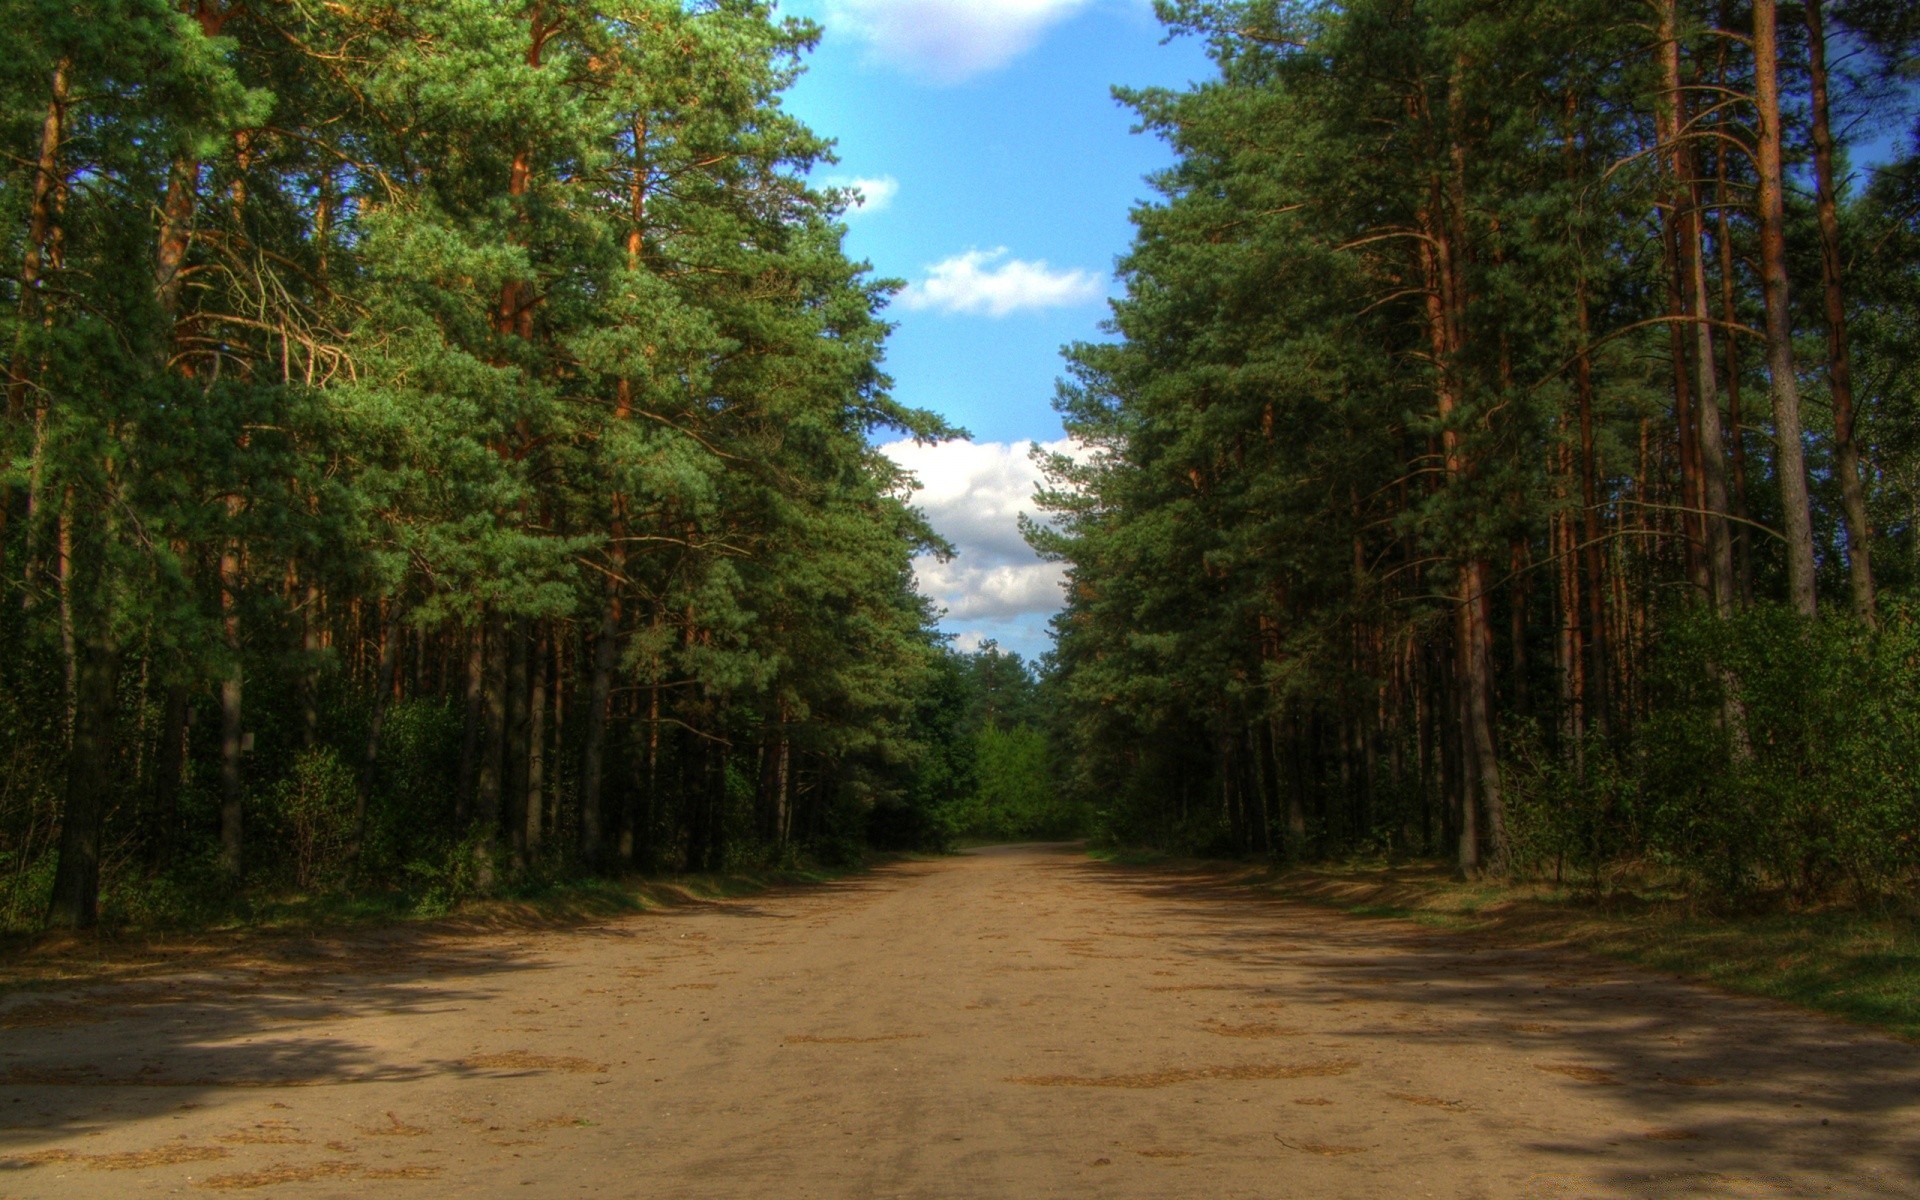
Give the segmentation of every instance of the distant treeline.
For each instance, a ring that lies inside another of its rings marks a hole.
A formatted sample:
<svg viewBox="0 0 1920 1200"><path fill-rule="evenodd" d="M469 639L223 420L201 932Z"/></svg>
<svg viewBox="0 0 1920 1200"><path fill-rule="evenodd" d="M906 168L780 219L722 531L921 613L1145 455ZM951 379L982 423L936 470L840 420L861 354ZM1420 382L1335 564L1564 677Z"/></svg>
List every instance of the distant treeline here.
<svg viewBox="0 0 1920 1200"><path fill-rule="evenodd" d="M583 870L705 869L859 850L871 829L936 831L930 808L961 800L934 784L936 692L957 669L912 586L911 556L937 546L872 434L951 437L938 419L891 402L880 365L888 291L841 252L843 196L805 182L829 147L779 105L817 31L755 0L308 3L303 0L4 0L0 77L0 363L6 390L0 464L0 923L88 926L101 910L157 920L254 889L403 888L443 899Z"/></svg>
<svg viewBox="0 0 1920 1200"><path fill-rule="evenodd" d="M1170 1L1159 6L1173 32L1206 38L1221 77L1189 89L1125 94L1178 157L1141 211L1109 343L1075 346L1059 409L1090 457L1052 462L1057 529L1034 539L1071 568L1051 707L1074 792L1100 806L1109 837L1273 854L1448 853L1462 869L1586 875L1639 865L1730 893L1869 894L1912 890L1920 864L1920 636L1911 599L1920 576L1920 148L1911 129L1920 10L1902 0L1555 0Z"/></svg>

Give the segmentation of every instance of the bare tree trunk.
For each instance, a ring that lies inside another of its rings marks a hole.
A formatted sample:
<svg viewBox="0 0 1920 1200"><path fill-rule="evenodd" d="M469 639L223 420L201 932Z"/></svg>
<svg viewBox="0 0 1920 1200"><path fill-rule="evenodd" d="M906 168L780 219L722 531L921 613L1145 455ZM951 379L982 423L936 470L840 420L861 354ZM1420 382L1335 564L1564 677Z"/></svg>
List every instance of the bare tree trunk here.
<svg viewBox="0 0 1920 1200"><path fill-rule="evenodd" d="M531 695L529 701L528 724L527 776L524 843L529 860L536 859L542 843L546 787L546 733L550 656L549 640L543 625L533 650Z"/></svg>
<svg viewBox="0 0 1920 1200"><path fill-rule="evenodd" d="M1669 299L1668 328L1682 497L1677 525L1683 534L1687 578L1700 598L1710 598L1712 590L1704 518L1705 500L1697 409L1711 402L1711 392L1696 394L1696 376L1690 371L1688 321L1690 238L1688 232L1688 174L1681 148L1684 113L1677 28L1677 0L1659 0L1658 19L1662 73L1661 90L1655 101L1655 124L1661 162L1669 176L1663 196L1662 231Z"/></svg>
<svg viewBox="0 0 1920 1200"><path fill-rule="evenodd" d="M1480 553L1467 553L1459 563L1455 604L1456 653L1460 664L1455 683L1462 767L1459 812L1458 868L1463 875L1477 874L1483 866L1480 820L1483 812L1487 820L1486 864L1499 872L1505 864L1504 822L1501 816L1500 777L1492 722L1493 652L1487 563ZM1432 235L1425 265L1428 278L1428 323L1437 371L1435 401L1440 422L1447 480L1456 487L1471 477L1470 453L1456 424L1462 400L1461 353L1465 345L1464 319L1468 308L1468 219L1465 190L1468 152L1463 139L1467 124L1458 65L1448 98L1453 135L1448 179L1434 181L1427 216Z"/></svg>
<svg viewBox="0 0 1920 1200"><path fill-rule="evenodd" d="M1705 592L1715 613L1729 616L1736 602L1732 548L1727 519L1727 469L1712 333L1696 155L1688 128L1688 107L1681 68L1677 0L1663 0L1660 17L1664 82L1662 108L1666 114L1667 165L1672 177L1672 229L1675 241L1675 281L1682 301L1678 315L1691 326L1694 414L1690 442L1698 476L1688 503L1697 507L1696 524L1703 534Z"/></svg>
<svg viewBox="0 0 1920 1200"><path fill-rule="evenodd" d="M777 844L783 851L790 842L792 833L791 788L791 742L786 732L785 707L783 703L781 734L777 748L776 783L775 791Z"/></svg>
<svg viewBox="0 0 1920 1200"><path fill-rule="evenodd" d="M1510 590L1509 632L1510 670L1513 677L1512 700L1515 713L1523 718L1531 713L1531 707L1527 675L1529 670L1526 645L1530 596L1530 548L1525 537L1514 537L1510 543L1510 572L1513 581Z"/></svg>
<svg viewBox="0 0 1920 1200"><path fill-rule="evenodd" d="M707 772L704 802L707 807L707 848L705 869L716 873L725 869L728 849L726 824L729 747L716 740L706 739Z"/></svg>
<svg viewBox="0 0 1920 1200"><path fill-rule="evenodd" d="M79 652L75 631L73 601L73 552L74 489L70 486L65 489L60 510L57 517L56 574L64 683L63 731L70 742L77 698L77 683Z"/></svg>
<svg viewBox="0 0 1920 1200"><path fill-rule="evenodd" d="M504 782L507 711L505 689L507 620L499 615L493 615L488 619L486 664L483 673L483 746L476 795L476 840L474 849L477 886L482 893L491 892L495 882L494 852L500 830Z"/></svg>
<svg viewBox="0 0 1920 1200"><path fill-rule="evenodd" d="M1836 460L1835 467L1842 498L1847 538L1850 586L1855 614L1869 624L1877 623L1875 581L1870 559L1871 528L1867 512L1855 426L1855 404L1844 286L1845 271L1837 206L1833 137L1830 126L1829 80L1822 0L1804 0L1803 9L1809 36L1808 42L1817 211L1820 234L1825 316L1828 329L1828 369L1834 412Z"/></svg>
<svg viewBox="0 0 1920 1200"><path fill-rule="evenodd" d="M1488 868L1496 874L1503 874L1508 866L1502 778L1495 742L1492 710L1494 693L1494 655L1490 597L1491 571L1486 560L1474 561L1469 573L1470 602L1468 606L1472 634L1466 686L1469 709L1469 726L1483 818Z"/></svg>
<svg viewBox="0 0 1920 1200"><path fill-rule="evenodd" d="M590 867L599 867L604 856L604 818L602 802L606 735L621 613L618 583L609 576L604 613L595 640L593 670L587 703L586 727L583 745L580 797L580 851L583 861Z"/></svg>
<svg viewBox="0 0 1920 1200"><path fill-rule="evenodd" d="M1789 601L1798 612L1812 617L1818 608L1810 499L1792 333L1786 235L1782 116L1779 76L1778 17L1776 0L1753 0L1756 105L1759 119L1758 149L1760 257L1766 313L1765 331L1777 446L1776 469L1782 501L1787 555Z"/></svg>
<svg viewBox="0 0 1920 1200"><path fill-rule="evenodd" d="M179 821L178 802L186 767L191 694L185 683L168 684L164 695L153 781L152 814L149 833L152 865L163 870L172 863Z"/></svg>
<svg viewBox="0 0 1920 1200"><path fill-rule="evenodd" d="M1748 492L1738 336L1737 332L1736 269L1731 236L1731 221L1726 211L1731 201L1725 173L1726 148L1717 150L1719 184L1716 195L1718 214L1718 235L1721 272L1721 317L1726 327L1724 341L1725 374L1728 403L1732 513L1742 519L1733 527L1737 588L1740 606L1746 608L1753 604L1752 532L1746 520L1751 516Z"/></svg>
<svg viewBox="0 0 1920 1200"><path fill-rule="evenodd" d="M23 419L34 374L25 345L31 325L43 319L44 307L41 291L46 249L54 231L56 199L62 175L60 163L69 86L67 61L57 63L51 80L48 105L43 124L31 195L27 236L19 278L19 328L8 371L4 419L9 425ZM15 502L11 483L0 484L0 583L5 581L7 533Z"/></svg>
<svg viewBox="0 0 1920 1200"><path fill-rule="evenodd" d="M1576 321L1580 348L1576 363L1582 520L1579 559L1583 578L1575 579L1569 566L1569 584L1576 584L1585 601L1586 625L1580 640L1586 656L1582 666L1585 688L1576 694L1583 696L1583 716L1603 738L1609 733L1611 706L1605 571L1599 493L1593 386L1591 370L1589 308L1585 278L1576 285Z"/></svg>
<svg viewBox="0 0 1920 1200"><path fill-rule="evenodd" d="M530 783L530 687L528 622L523 618L512 622L508 649L505 685L507 710L506 725L506 765L503 804L511 867L516 876L526 870L526 809Z"/></svg>
<svg viewBox="0 0 1920 1200"><path fill-rule="evenodd" d="M229 658L228 671L220 686L222 725L221 751L220 868L229 883L236 884L243 878L244 756L246 750L244 727L244 673L238 609L240 599L241 571L238 545L230 540L222 550L219 563L223 633Z"/></svg>
<svg viewBox="0 0 1920 1200"><path fill-rule="evenodd" d="M656 844L661 816L660 788L661 716L661 689L657 681L649 687L646 768L647 776L641 841L648 866L656 865L659 856Z"/></svg>
<svg viewBox="0 0 1920 1200"><path fill-rule="evenodd" d="M68 755L59 852L47 921L49 927L87 929L97 924L102 824L115 779L116 728L119 650L104 629L87 637L79 671L79 697L71 749Z"/></svg>
<svg viewBox="0 0 1920 1200"><path fill-rule="evenodd" d="M456 826L463 832L468 823L473 796L484 720L484 680L486 625L484 618L474 622L470 631L465 666L465 707L462 746L456 785L454 810Z"/></svg>
<svg viewBox="0 0 1920 1200"><path fill-rule="evenodd" d="M397 686L398 660L398 601L384 598L378 602L384 614L381 625L378 667L372 695L372 707L356 785L352 855L356 870L364 857L368 824L369 803L377 778L379 756L391 696Z"/></svg>
<svg viewBox="0 0 1920 1200"><path fill-rule="evenodd" d="M321 593L316 583L308 581L301 606L302 624L302 663L300 675L300 700L303 749L313 750L318 744L319 735L318 699L321 643L318 619Z"/></svg>

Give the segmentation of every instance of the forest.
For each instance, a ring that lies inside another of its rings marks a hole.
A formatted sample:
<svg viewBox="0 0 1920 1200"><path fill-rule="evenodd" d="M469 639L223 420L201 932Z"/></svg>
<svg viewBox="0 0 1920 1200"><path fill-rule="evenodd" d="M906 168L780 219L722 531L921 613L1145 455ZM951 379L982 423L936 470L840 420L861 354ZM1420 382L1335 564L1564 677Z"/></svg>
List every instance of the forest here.
<svg viewBox="0 0 1920 1200"><path fill-rule="evenodd" d="M1056 407L1088 453L1051 458L1047 523L1029 537L1070 573L1050 685L1061 772L1114 840L1293 859L1352 854L1447 857L1463 875L1529 876L1605 887L1626 876L1666 878L1699 895L1813 900L1911 896L1920 877L1920 607L1920 146L1912 120L1920 9L1901 0L1179 1L1159 5L1172 33L1205 39L1220 75L1188 89L1121 93L1177 157L1139 211L1108 342L1074 346Z"/></svg>
<svg viewBox="0 0 1920 1200"><path fill-rule="evenodd" d="M1024 664L989 652L982 668L947 645L912 582L911 557L945 548L908 503L911 484L873 445L877 434L939 440L959 432L889 399L880 311L893 289L842 252L847 195L808 181L831 147L780 106L819 30L755 0L309 3L304 0L13 0L0 85L6 403L0 480L0 925L174 920L275 892L399 889L432 906L572 876L855 857L865 844L944 845L975 777L974 742L1014 729L970 689L999 669L1002 691L1032 684Z"/></svg>
<svg viewBox="0 0 1920 1200"><path fill-rule="evenodd" d="M1912 1200L1920 1174L1920 0L468 0L0 0L0 1198L89 1200L109 1195L1232 1198L1825 1196Z"/></svg>
<svg viewBox="0 0 1920 1200"><path fill-rule="evenodd" d="M958 839L1092 836L1103 843L1290 862L1351 856L1449 859L1463 876L1604 880L1650 871L1718 896L1910 896L1920 873L1920 336L1920 13L1898 0L1163 1L1167 35L1202 39L1217 73L1192 87L1116 93L1174 158L1138 209L1105 340L1070 346L1055 407L1080 453L1050 456L1029 541L1067 573L1050 656L959 650L914 582L915 556L951 554L878 442L964 438L942 416L896 402L884 367L893 283L846 253L848 192L816 182L834 147L782 106L822 31L760 0L378 0L109 0L84 6L9 0L0 87L0 355L0 927L195 920L274 896L387 893L424 912L573 879L857 862L866 850L945 850Z"/></svg>

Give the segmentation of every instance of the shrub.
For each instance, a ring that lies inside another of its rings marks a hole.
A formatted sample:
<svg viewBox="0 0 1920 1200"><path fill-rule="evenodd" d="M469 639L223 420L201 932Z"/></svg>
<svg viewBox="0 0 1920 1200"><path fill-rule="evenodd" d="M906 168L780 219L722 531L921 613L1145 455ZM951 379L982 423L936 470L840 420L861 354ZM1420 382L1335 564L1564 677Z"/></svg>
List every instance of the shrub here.
<svg viewBox="0 0 1920 1200"><path fill-rule="evenodd" d="M1911 610L1895 608L1877 632L1844 617L1810 621L1778 606L1763 606L1727 621L1696 611L1670 622L1651 667L1650 711L1620 748L1591 743L1580 757L1530 752L1539 738L1523 735L1510 741L1510 821L1516 862L1531 869L1571 859L1591 867L1618 857L1637 855L1680 871L1722 895L1740 897L1775 891L1806 901L1846 892L1862 899L1910 890L1920 865L1920 690L1913 685L1920 662L1920 626Z"/></svg>
<svg viewBox="0 0 1920 1200"><path fill-rule="evenodd" d="M287 840L285 849L295 885L304 889L335 881L350 865L355 820L356 786L354 774L331 748L321 747L298 754L288 775L276 784L272 792L273 809L283 825Z"/></svg>

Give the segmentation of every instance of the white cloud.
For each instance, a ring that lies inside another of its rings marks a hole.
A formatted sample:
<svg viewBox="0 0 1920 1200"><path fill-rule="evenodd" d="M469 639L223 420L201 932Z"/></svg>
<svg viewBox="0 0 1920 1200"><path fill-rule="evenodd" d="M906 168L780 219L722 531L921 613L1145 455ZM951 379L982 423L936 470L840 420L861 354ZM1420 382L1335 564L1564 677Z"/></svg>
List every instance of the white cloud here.
<svg viewBox="0 0 1920 1200"><path fill-rule="evenodd" d="M858 194L847 214L849 219L877 214L889 208L899 192L900 185L897 179L890 175L875 177L835 177L828 181L832 186L849 190Z"/></svg>
<svg viewBox="0 0 1920 1200"><path fill-rule="evenodd" d="M1049 28L1086 7L1091 0L827 0L825 10L828 26L847 29L869 42L875 59L942 83L957 82L1002 66L1033 47Z"/></svg>
<svg viewBox="0 0 1920 1200"><path fill-rule="evenodd" d="M910 284L900 298L905 307L916 310L936 309L942 312L1002 317L1021 310L1080 305L1099 298L1104 290L1100 277L1081 269L1054 270L1043 260L1029 261L1008 258L1005 246L990 251L972 250L929 266L926 280Z"/></svg>
<svg viewBox="0 0 1920 1200"><path fill-rule="evenodd" d="M1038 559L1017 529L1020 514L1039 516L1031 497L1042 481L1025 443L947 443L929 446L903 441L882 446L882 451L917 477L923 487L912 498L936 531L956 546L957 556L945 564L928 555L915 561L918 588L947 613L946 624L965 650L990 637L1031 654L1045 648L1044 622L1063 605L1063 566ZM1071 442L1046 443L1048 451L1071 451Z"/></svg>

